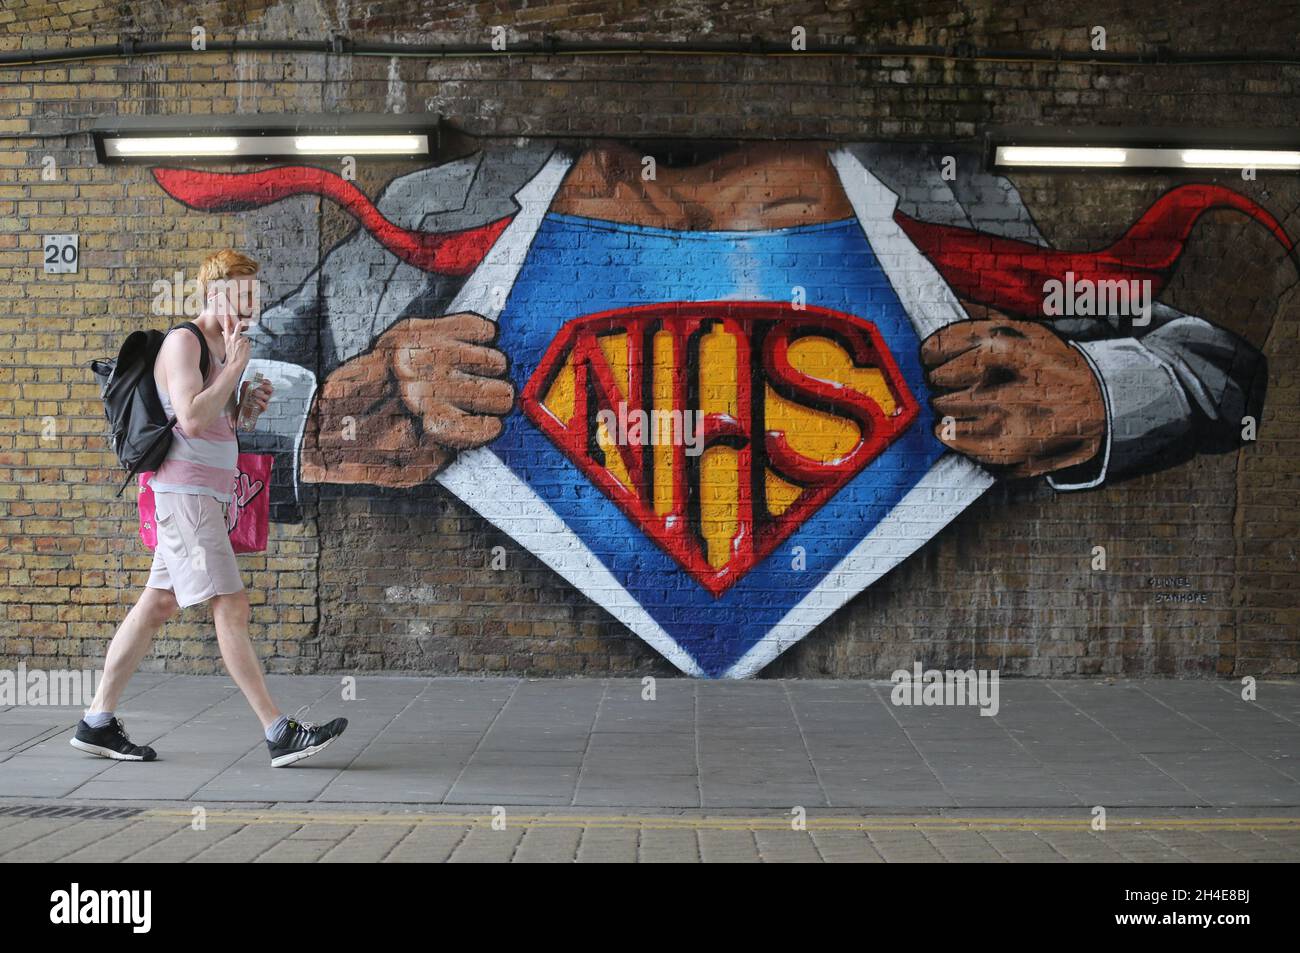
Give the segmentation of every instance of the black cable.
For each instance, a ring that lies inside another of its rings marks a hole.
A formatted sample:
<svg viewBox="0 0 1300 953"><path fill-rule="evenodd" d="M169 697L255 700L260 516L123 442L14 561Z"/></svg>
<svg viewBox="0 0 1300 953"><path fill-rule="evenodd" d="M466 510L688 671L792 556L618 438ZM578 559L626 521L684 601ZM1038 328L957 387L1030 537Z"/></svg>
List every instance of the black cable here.
<svg viewBox="0 0 1300 953"><path fill-rule="evenodd" d="M713 55L865 58L873 59L918 58L965 62L1011 62L1108 66L1153 66L1300 65L1300 57L1294 53L1272 52L1230 54L1214 53L1177 53L1162 49L1145 53L1079 52L975 48L966 43L953 46L844 44L812 46L805 51L792 51L787 44L753 38L749 40L687 43L572 41L546 36L542 41L514 43L505 50L494 50L487 44L421 44L353 41L339 36L323 40L214 40L207 42L204 50L194 51L189 41L146 42L124 39L119 43L51 50L0 52L0 66L25 66L109 58L131 59L151 55L232 52L299 52L378 57L475 57L591 55Z"/></svg>

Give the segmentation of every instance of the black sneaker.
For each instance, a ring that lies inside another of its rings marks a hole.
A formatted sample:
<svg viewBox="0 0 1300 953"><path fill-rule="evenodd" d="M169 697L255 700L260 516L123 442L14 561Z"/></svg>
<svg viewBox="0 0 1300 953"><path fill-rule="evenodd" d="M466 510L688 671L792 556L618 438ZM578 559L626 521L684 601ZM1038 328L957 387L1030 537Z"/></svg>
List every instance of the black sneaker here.
<svg viewBox="0 0 1300 953"><path fill-rule="evenodd" d="M126 732L124 722L115 716L107 725L94 729L83 720L79 722L75 734L69 743L75 748L101 757L126 761L155 761L156 753L151 747L134 745L130 740Z"/></svg>
<svg viewBox="0 0 1300 953"><path fill-rule="evenodd" d="M345 718L339 718L319 726L300 720L295 716L290 718L278 741L268 741L272 767L283 767L312 756L321 751L344 732L348 723Z"/></svg>

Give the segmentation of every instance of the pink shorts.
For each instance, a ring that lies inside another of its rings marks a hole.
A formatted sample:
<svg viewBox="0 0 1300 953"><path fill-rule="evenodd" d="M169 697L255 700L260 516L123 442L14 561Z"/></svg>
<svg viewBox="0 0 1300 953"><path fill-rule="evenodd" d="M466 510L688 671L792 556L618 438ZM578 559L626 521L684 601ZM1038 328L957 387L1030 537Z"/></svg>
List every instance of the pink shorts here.
<svg viewBox="0 0 1300 953"><path fill-rule="evenodd" d="M178 604L182 608L204 602L214 596L239 592L244 588L230 540L225 518L225 504L210 496L194 494L155 492L157 546L147 587L173 591Z"/></svg>

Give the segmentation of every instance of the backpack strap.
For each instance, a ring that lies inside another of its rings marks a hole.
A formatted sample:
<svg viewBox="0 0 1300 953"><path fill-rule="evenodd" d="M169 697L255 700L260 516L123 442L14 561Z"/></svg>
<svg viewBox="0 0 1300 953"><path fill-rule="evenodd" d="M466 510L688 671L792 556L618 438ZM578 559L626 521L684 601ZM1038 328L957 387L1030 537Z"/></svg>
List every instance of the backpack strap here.
<svg viewBox="0 0 1300 953"><path fill-rule="evenodd" d="M210 351L205 337L202 332L195 323L187 321L177 325L176 328L185 328L194 334L198 340L201 348L200 365L200 370L202 378L206 381L207 376L210 364Z"/></svg>

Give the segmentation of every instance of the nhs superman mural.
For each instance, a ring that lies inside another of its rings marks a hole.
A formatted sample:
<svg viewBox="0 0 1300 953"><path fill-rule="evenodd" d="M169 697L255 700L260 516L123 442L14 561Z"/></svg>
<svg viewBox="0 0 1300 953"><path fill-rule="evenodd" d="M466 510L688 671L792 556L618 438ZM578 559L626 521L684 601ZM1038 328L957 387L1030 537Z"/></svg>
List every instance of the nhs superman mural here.
<svg viewBox="0 0 1300 953"><path fill-rule="evenodd" d="M157 168L153 176L170 196L198 212L240 212L308 193L340 204L359 224L298 287L263 312L251 366L276 382L277 398L254 439L277 454L275 488L284 514L320 483L404 489L435 480L585 593L687 674L717 678L750 676L918 549L1001 477L1043 477L1058 491L1081 490L1240 446L1243 417L1261 415L1266 372L1260 352L1224 328L1156 301L1200 215L1225 208L1251 217L1289 251L1292 242L1268 211L1225 187L1189 184L1168 191L1103 250L1070 253L1048 247L1009 181L980 171L979 157L929 146L751 144L661 161L647 179L644 150L613 143L582 149L537 143L494 148L394 179L373 199L327 170L296 166L233 174ZM1102 306L1104 289L1133 292L1124 309ZM955 177L943 175L945 154L957 157Z"/></svg>

